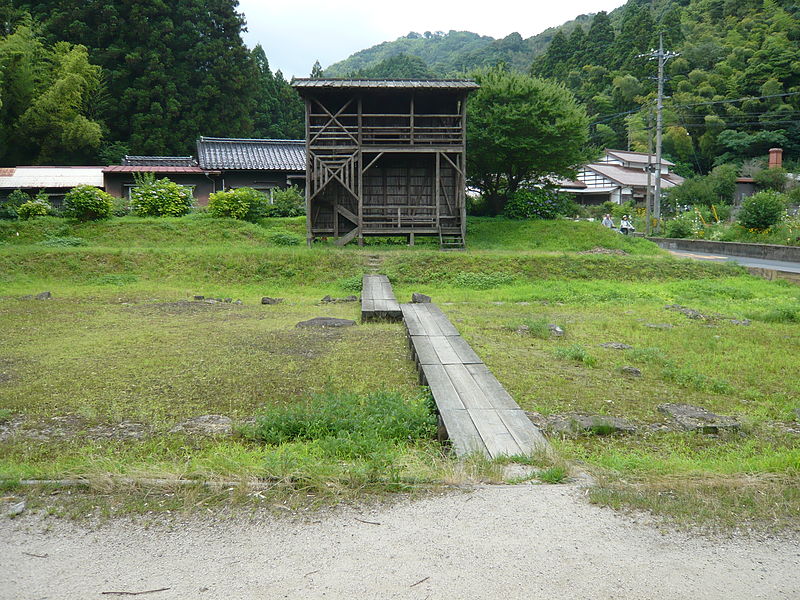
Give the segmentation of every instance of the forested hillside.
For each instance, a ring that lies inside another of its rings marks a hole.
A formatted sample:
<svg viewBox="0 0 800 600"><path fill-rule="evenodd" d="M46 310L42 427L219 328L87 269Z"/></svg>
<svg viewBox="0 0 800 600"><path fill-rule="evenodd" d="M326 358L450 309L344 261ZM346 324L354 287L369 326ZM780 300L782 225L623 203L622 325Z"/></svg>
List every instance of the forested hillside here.
<svg viewBox="0 0 800 600"><path fill-rule="evenodd" d="M535 36L525 39L515 32L501 39L497 39L464 31L410 33L406 36L390 42L386 42L358 52L346 59L330 66L324 70L325 76L340 77L372 73L376 69L381 70L388 61L402 57L421 59L432 76L443 77L461 74L480 67L492 66L503 63L517 70L527 71L533 59L544 51L557 31L571 32L580 25L585 26L591 21L591 16L583 15L557 28L550 28Z"/></svg>
<svg viewBox="0 0 800 600"><path fill-rule="evenodd" d="M667 110L665 114L665 152L684 174L705 172L717 164L764 156L770 146L782 146L790 159L800 159L800 5L794 0L631 0L611 13L584 16L526 40L514 33L498 41L467 32L414 34L362 51L324 71L326 75L403 76L415 75L440 76L464 74L477 67L505 64L508 68L563 82L587 108L592 118L592 142L597 145L645 150L652 126L648 126L655 95L655 63L639 56L658 46L659 33L664 35L665 49L681 54L667 64Z"/></svg>
<svg viewBox="0 0 800 600"><path fill-rule="evenodd" d="M655 93L655 63L639 56L658 45L658 35L663 32L665 49L681 54L667 63L665 130L665 153L686 170L706 171L715 165L764 156L771 146L782 146L795 161L800 153L800 6L793 0L682 0L659 3L654 11L649 2L630 1L623 7L617 28L603 12L596 15L588 31L575 30L570 36L556 34L546 52L535 60L531 71L536 75L555 78L565 83L594 117L593 138L597 145L645 150Z"/></svg>
<svg viewBox="0 0 800 600"><path fill-rule="evenodd" d="M273 73L261 46L250 51L240 39L245 18L236 12L235 0L185 0L169 3L153 0L39 0L34 1L0 0L0 165L48 163L117 162L122 154L192 154L197 136L302 137L302 103L280 73Z"/></svg>

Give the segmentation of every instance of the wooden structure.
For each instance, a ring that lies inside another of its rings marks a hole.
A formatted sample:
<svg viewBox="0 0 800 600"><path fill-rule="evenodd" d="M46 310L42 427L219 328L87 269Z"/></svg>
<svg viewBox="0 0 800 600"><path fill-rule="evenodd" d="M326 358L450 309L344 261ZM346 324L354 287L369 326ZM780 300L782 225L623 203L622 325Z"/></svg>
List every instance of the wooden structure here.
<svg viewBox="0 0 800 600"><path fill-rule="evenodd" d="M365 236L406 236L412 245L415 235L438 235L443 246L463 246L465 230L465 151L466 101L468 93L478 87L475 82L466 80L374 80L298 79L293 84L306 102L306 172L307 236L309 245L317 237L334 237L340 246L356 239L360 245Z"/></svg>
<svg viewBox="0 0 800 600"><path fill-rule="evenodd" d="M389 279L384 275L368 275L363 275L361 296L362 316L362 321L373 319L399 320L403 318L400 306L395 297Z"/></svg>
<svg viewBox="0 0 800 600"><path fill-rule="evenodd" d="M401 304L401 310L409 335L411 350L419 370L421 382L430 388L439 413L440 437L449 439L456 454L462 456L477 453L493 458L505 455L529 455L538 450L544 450L548 445L544 437L461 336L446 316L433 304Z"/></svg>

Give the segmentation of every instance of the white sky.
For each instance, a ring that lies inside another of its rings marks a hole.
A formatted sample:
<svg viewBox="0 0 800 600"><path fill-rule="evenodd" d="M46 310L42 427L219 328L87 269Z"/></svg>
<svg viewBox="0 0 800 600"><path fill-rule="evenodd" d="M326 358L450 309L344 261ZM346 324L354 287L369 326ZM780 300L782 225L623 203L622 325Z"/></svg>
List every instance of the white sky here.
<svg viewBox="0 0 800 600"><path fill-rule="evenodd" d="M431 0L404 0L388 2L377 0L240 0L239 11L245 14L248 29L243 38L250 48L261 42L273 71L280 69L287 78L308 76L314 61L318 59L323 67L344 59L353 53L385 41L391 41L411 32L466 30L500 39L516 30L525 38L584 14L613 9L624 4L626 0L480 0L443 1Z"/></svg>

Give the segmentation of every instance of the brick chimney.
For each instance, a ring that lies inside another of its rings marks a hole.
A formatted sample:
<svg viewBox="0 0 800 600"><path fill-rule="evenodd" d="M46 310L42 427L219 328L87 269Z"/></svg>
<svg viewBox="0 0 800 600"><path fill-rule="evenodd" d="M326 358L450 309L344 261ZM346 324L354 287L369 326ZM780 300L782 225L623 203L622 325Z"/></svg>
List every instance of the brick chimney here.
<svg viewBox="0 0 800 600"><path fill-rule="evenodd" d="M771 148L769 151L769 157L768 168L782 168L782 155L783 151L782 148Z"/></svg>

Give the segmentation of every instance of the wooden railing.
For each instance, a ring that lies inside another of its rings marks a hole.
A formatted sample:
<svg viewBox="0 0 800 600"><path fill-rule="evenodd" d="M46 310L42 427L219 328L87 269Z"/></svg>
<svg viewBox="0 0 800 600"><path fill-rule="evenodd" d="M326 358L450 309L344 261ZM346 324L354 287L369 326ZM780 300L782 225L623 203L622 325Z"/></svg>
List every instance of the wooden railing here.
<svg viewBox="0 0 800 600"><path fill-rule="evenodd" d="M451 114L362 114L360 120L357 114L348 113L337 115L333 121L327 114L309 114L309 138L311 145L346 145L359 143L363 145L443 145L462 144L463 138L461 115Z"/></svg>
<svg viewBox="0 0 800 600"><path fill-rule="evenodd" d="M363 221L365 229L417 228L429 228L436 227L436 208L432 206L401 206L363 206Z"/></svg>

